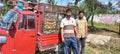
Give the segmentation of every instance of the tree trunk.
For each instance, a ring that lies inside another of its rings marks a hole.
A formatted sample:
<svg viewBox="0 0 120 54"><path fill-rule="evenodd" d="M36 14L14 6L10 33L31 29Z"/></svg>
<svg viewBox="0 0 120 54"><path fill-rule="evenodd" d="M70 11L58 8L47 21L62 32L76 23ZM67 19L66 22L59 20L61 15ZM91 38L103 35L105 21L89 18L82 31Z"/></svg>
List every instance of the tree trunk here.
<svg viewBox="0 0 120 54"><path fill-rule="evenodd" d="M75 1L74 5L77 6L79 0L75 0Z"/></svg>
<svg viewBox="0 0 120 54"><path fill-rule="evenodd" d="M93 13L91 20L91 26L94 27L94 22L93 21L94 15Z"/></svg>
<svg viewBox="0 0 120 54"><path fill-rule="evenodd" d="M86 19L88 23L88 21L91 15L87 16L87 19Z"/></svg>
<svg viewBox="0 0 120 54"><path fill-rule="evenodd" d="M5 4L5 1L7 0L4 0L1 2Z"/></svg>

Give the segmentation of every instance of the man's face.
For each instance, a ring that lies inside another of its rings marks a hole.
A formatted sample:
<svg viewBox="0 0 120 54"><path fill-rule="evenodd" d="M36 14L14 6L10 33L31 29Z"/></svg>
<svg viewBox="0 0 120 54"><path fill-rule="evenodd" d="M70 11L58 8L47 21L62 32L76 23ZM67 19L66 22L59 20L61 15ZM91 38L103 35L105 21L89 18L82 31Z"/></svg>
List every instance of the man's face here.
<svg viewBox="0 0 120 54"><path fill-rule="evenodd" d="M71 11L67 11L69 12L66 12L66 17L70 17L71 15Z"/></svg>
<svg viewBox="0 0 120 54"><path fill-rule="evenodd" d="M79 18L83 18L84 14L82 13L80 13L79 16Z"/></svg>

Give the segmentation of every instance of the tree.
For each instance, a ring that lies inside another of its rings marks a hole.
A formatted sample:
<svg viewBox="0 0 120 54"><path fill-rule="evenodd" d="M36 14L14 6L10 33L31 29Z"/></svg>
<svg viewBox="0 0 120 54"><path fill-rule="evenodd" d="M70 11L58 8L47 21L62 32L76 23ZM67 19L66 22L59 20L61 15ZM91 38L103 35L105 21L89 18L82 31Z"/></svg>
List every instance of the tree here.
<svg viewBox="0 0 120 54"><path fill-rule="evenodd" d="M0 8L0 10L2 14L3 15L12 7L7 4L9 2L7 1L12 1L10 0L3 0L1 1L4 5L4 7L2 8ZM15 0L12 0L13 1Z"/></svg>
<svg viewBox="0 0 120 54"><path fill-rule="evenodd" d="M94 26L93 20L94 16L95 15L101 13L108 13L108 7L107 9L108 6L103 4L97 0L84 0L82 3L82 5L81 3L79 7L84 11L87 18L87 22L91 16L91 24L93 28Z"/></svg>
<svg viewBox="0 0 120 54"><path fill-rule="evenodd" d="M47 3L52 5L56 5L58 3L54 1L56 0L47 0Z"/></svg>
<svg viewBox="0 0 120 54"><path fill-rule="evenodd" d="M75 0L74 5L77 6L79 1L82 1L80 0Z"/></svg>
<svg viewBox="0 0 120 54"><path fill-rule="evenodd" d="M120 9L120 0L118 0L117 4Z"/></svg>
<svg viewBox="0 0 120 54"><path fill-rule="evenodd" d="M3 0L2 3L6 4L9 0Z"/></svg>
<svg viewBox="0 0 120 54"><path fill-rule="evenodd" d="M93 19L95 14L97 13L96 10L99 4L97 0L84 0L85 5L84 9L86 9L86 12L89 16L88 15L87 22L91 15L92 18L91 19L91 24L94 28Z"/></svg>
<svg viewBox="0 0 120 54"><path fill-rule="evenodd" d="M120 8L120 0L118 0L117 4L115 4L119 6L117 7ZM119 36L120 34L120 22L119 24ZM119 13L117 14L120 14L120 10L116 11Z"/></svg>

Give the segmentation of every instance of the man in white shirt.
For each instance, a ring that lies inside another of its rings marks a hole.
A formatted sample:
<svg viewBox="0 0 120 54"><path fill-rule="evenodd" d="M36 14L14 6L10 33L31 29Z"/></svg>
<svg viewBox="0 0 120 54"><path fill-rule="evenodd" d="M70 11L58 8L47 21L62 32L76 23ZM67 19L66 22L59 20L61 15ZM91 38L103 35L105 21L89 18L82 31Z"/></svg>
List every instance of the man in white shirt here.
<svg viewBox="0 0 120 54"><path fill-rule="evenodd" d="M70 17L72 13L70 12L72 12L71 9L67 9L66 12L66 17L63 19L62 19L60 27L61 27L61 35L62 41L64 44L64 54L68 54L68 50L70 46L71 47L73 51L74 54L79 54L78 44L77 37L76 24L76 23L75 19Z"/></svg>

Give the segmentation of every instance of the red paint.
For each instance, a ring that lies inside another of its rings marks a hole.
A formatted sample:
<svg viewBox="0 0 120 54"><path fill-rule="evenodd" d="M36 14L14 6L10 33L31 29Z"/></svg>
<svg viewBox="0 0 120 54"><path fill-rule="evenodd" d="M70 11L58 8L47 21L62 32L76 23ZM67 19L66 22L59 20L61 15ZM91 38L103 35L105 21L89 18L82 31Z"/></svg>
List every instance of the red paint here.
<svg viewBox="0 0 120 54"><path fill-rule="evenodd" d="M7 34L7 31L3 29L0 29L0 34L3 35Z"/></svg>
<svg viewBox="0 0 120 54"><path fill-rule="evenodd" d="M14 45L13 42L14 44L14 39L12 37L8 36L7 35L7 40L6 44L1 45L1 50L3 54L14 54L13 49L14 49Z"/></svg>

